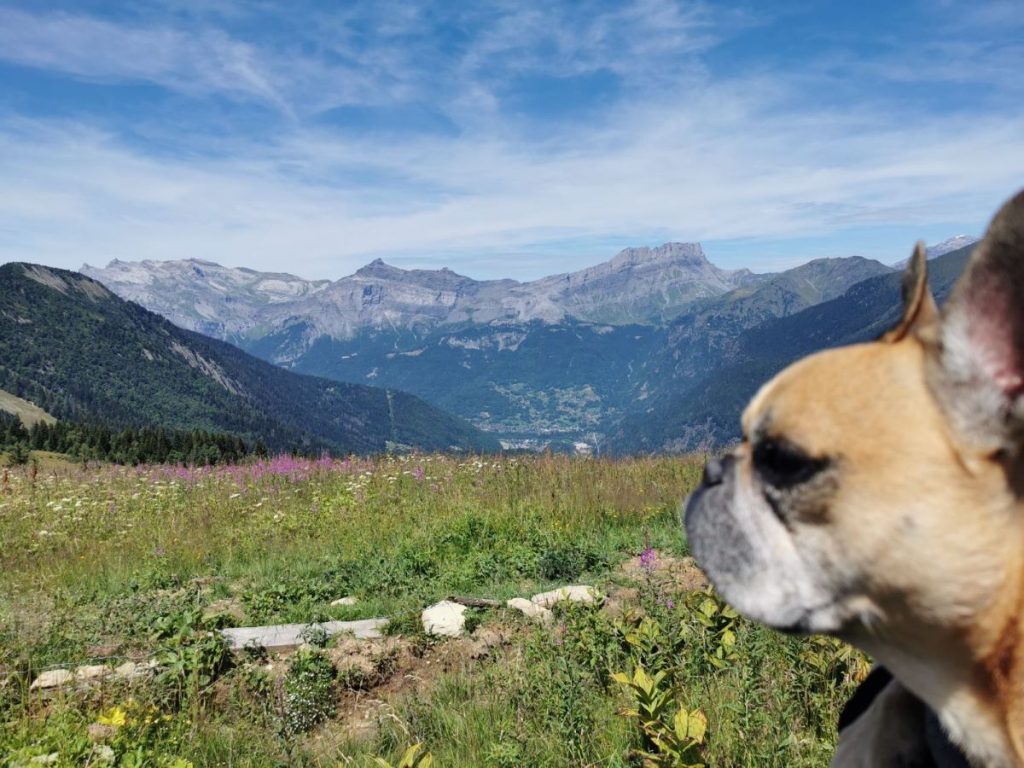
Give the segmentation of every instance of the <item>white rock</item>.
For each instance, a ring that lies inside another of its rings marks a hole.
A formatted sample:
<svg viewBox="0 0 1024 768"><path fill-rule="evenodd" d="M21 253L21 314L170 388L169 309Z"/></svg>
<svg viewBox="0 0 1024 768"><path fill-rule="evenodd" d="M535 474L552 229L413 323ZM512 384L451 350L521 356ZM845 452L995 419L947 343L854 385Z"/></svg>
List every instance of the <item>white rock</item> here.
<svg viewBox="0 0 1024 768"><path fill-rule="evenodd" d="M102 665L90 665L76 668L74 675L76 681L82 682L100 679L110 674L111 671L109 667Z"/></svg>
<svg viewBox="0 0 1024 768"><path fill-rule="evenodd" d="M154 670L158 665L155 659L153 659L143 664L132 661L127 661L115 668L113 672L115 678L122 680L133 680L145 676Z"/></svg>
<svg viewBox="0 0 1024 768"><path fill-rule="evenodd" d="M426 633L430 635L439 636L459 637L463 634L465 626L465 616L466 606L445 600L427 608L421 614L422 624Z"/></svg>
<svg viewBox="0 0 1024 768"><path fill-rule="evenodd" d="M549 609L534 603L524 598L517 598L509 599L506 604L508 608L514 609L519 611L525 616L536 620L546 624L552 620L553 615Z"/></svg>
<svg viewBox="0 0 1024 768"><path fill-rule="evenodd" d="M334 607L343 606L355 606L358 602L358 598L350 596L346 596L335 600L330 603L330 606Z"/></svg>
<svg viewBox="0 0 1024 768"><path fill-rule="evenodd" d="M45 689L49 689L63 686L73 682L75 677L74 672L66 669L53 669L45 672L39 675L30 686L30 690Z"/></svg>
<svg viewBox="0 0 1024 768"><path fill-rule="evenodd" d="M297 647L303 643L306 635L311 627L319 628L331 636L343 633L350 633L360 639L373 639L381 637L383 628L388 624L388 620L381 618L349 622L337 621L308 624L273 625L256 627L228 628L221 631L232 649L242 649L251 643L268 649Z"/></svg>
<svg viewBox="0 0 1024 768"><path fill-rule="evenodd" d="M582 603L594 603L598 598L597 592L592 586L578 585L571 585L534 595L531 599L532 603L549 609L557 603L565 600Z"/></svg>

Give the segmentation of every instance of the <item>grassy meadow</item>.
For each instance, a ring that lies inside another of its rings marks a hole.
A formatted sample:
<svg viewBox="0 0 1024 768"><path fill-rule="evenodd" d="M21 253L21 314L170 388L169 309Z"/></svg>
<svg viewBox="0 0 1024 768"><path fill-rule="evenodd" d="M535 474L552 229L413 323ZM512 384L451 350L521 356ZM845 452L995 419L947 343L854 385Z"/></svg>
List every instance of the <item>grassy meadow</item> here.
<svg viewBox="0 0 1024 768"><path fill-rule="evenodd" d="M344 766L415 765L454 766L820 766L832 752L837 711L864 670L864 659L831 640L784 638L738 618L706 588L688 556L678 520L679 503L699 479L701 460L668 458L614 461L551 456L495 458L404 456L365 460L312 460L288 458L213 468L85 466L50 459L0 471L0 766ZM604 605L556 607L554 623L541 625L505 608L469 610L467 637L442 641L422 634L419 610L450 595L510 599L568 583L591 583L609 597ZM290 654L269 656L254 649L231 655L215 630L220 627L389 616L387 637L371 641L309 636L309 646ZM160 665L152 675L35 691L28 686L42 670L152 659ZM331 605L344 595L357 598L356 605Z"/></svg>

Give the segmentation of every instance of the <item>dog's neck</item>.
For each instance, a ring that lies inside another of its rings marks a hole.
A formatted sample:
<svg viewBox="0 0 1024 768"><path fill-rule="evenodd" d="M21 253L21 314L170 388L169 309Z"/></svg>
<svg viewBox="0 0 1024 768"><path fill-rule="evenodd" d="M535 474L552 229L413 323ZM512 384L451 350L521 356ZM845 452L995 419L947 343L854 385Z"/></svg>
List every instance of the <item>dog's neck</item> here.
<svg viewBox="0 0 1024 768"><path fill-rule="evenodd" d="M951 637L945 628L936 628L932 634L915 631L911 637L899 638L885 632L857 637L854 642L882 663L910 690L936 712L952 741L961 747L974 765L995 768L1024 767L1024 582L1024 568L1007 568L1005 587L997 591L991 605L986 607L985 614L1003 619L987 622L984 616L976 617L970 631Z"/></svg>
<svg viewBox="0 0 1024 768"><path fill-rule="evenodd" d="M1011 768L1024 765L1024 752L1020 751L1019 736L1014 733L1014 723L1019 723L1019 713L1014 713L1011 703L993 697L992 690L975 680L976 674L967 665L959 669L947 668L939 672L929 657L887 646L877 649L876 658L894 673L903 684L935 711L953 743L958 744L974 765L992 768Z"/></svg>

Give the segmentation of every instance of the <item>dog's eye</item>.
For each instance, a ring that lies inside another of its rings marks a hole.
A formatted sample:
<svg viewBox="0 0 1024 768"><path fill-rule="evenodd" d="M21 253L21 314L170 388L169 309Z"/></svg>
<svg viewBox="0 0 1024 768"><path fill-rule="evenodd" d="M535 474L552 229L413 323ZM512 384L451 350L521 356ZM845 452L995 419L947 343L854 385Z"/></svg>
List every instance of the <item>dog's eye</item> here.
<svg viewBox="0 0 1024 768"><path fill-rule="evenodd" d="M789 487L805 482L826 466L827 460L813 458L796 446L782 441L767 438L759 441L753 449L753 464L764 481L776 487Z"/></svg>

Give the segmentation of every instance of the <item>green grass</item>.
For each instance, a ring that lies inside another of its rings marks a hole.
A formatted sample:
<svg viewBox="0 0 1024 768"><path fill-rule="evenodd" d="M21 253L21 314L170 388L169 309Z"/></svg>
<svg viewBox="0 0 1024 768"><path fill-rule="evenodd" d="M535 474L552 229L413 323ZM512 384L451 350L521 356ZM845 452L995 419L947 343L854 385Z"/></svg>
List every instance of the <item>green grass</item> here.
<svg viewBox="0 0 1024 768"><path fill-rule="evenodd" d="M26 427L30 427L34 424L41 421L48 424L53 424L57 420L45 411L32 403L0 388L0 410L5 411L19 417Z"/></svg>
<svg viewBox="0 0 1024 768"><path fill-rule="evenodd" d="M29 754L58 754L59 765L96 764L96 748L85 730L113 707L124 707L126 722L107 741L121 765L174 765L179 758L197 766L370 765L372 755L396 761L408 744L423 742L439 766L638 765L639 731L622 712L629 699L609 675L642 664L667 670L673 706L700 707L710 720L705 756L710 765L821 765L833 746L836 711L860 670L858 659L835 644L783 638L741 620L735 624L735 653L711 663L722 630L703 626L692 594L652 573L633 584L618 563L651 545L664 558L682 558L686 551L678 521L679 504L700 476L697 459L578 460L561 457L486 459L421 456L345 462L278 460L268 464L200 470L50 465L33 476L29 467L9 471L0 495L0 723L0 767L21 765ZM290 729L280 662L268 673L264 661L239 658L228 668L208 630L224 623L252 624L393 616L407 655L384 687L366 692L346 691L345 675L315 688L324 712L338 712L305 734ZM597 610L571 610L550 629L531 625L503 611L484 612L480 620L507 636L507 643L480 659L461 655L459 642L438 645L418 634L418 610L451 594L509 598L580 580L623 594L624 617ZM44 668L152 656L180 661L174 675L46 697L27 693L27 683ZM386 702L368 732L351 731L351 706L367 696ZM645 615L657 626L655 646L640 651L627 639ZM330 607L330 601L348 594L360 599L354 607Z"/></svg>

